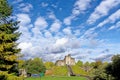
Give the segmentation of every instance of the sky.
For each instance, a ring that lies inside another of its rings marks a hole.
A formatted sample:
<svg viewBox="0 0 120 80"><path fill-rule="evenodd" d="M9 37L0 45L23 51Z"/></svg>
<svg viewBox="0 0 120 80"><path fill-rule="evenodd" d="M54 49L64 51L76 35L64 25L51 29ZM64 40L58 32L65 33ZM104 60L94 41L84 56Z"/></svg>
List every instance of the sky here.
<svg viewBox="0 0 120 80"><path fill-rule="evenodd" d="M18 31L22 33L22 34L17 42L19 43L18 48L21 48L21 53L24 54L23 60L24 59L28 59L36 57L39 57L43 59L43 61L52 61L54 62L59 59L64 59L64 56L70 54L77 62L77 60L86 61L94 61L98 60L105 61L110 61L111 57L116 54L120 54L120 0L8 0L8 1L13 8L13 13L11 17L12 18L20 22Z"/></svg>

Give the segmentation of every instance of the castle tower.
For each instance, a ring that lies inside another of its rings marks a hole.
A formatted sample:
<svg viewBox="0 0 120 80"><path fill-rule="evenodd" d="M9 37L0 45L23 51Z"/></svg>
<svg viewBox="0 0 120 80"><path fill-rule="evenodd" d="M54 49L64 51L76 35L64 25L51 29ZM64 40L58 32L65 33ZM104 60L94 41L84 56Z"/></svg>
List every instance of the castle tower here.
<svg viewBox="0 0 120 80"><path fill-rule="evenodd" d="M55 64L58 66L71 65L75 65L75 59L70 56L72 55L68 54L69 55L65 56L64 60L57 60Z"/></svg>

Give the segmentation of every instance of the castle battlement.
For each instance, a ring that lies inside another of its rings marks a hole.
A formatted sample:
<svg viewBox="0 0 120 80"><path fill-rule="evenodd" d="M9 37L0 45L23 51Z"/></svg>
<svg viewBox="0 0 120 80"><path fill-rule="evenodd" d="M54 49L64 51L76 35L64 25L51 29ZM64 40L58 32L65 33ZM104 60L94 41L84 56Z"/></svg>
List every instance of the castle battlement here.
<svg viewBox="0 0 120 80"><path fill-rule="evenodd" d="M68 56L64 56L66 57L62 60L57 60L55 64L55 65L60 66L71 65L75 65L75 58L72 58L70 54L66 55Z"/></svg>

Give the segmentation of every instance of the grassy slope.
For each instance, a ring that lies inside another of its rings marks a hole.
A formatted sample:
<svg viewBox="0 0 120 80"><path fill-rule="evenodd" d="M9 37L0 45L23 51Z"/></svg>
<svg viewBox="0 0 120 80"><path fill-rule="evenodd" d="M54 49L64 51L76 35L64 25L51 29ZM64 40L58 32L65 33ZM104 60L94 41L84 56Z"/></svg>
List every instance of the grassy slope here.
<svg viewBox="0 0 120 80"><path fill-rule="evenodd" d="M28 78L24 80L88 80L86 78L80 77L43 77L41 78L37 77L39 78L34 77L30 77L32 78Z"/></svg>

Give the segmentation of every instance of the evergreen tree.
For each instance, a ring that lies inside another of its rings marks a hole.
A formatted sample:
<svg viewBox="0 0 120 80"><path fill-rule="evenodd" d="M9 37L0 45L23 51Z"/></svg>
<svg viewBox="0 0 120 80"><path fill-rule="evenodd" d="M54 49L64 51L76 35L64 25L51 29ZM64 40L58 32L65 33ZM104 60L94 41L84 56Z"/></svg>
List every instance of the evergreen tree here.
<svg viewBox="0 0 120 80"><path fill-rule="evenodd" d="M12 9L10 5L8 4L7 0L0 0L0 80L6 80L6 79L8 80L6 76L7 75L15 73L14 74L17 72L17 64L18 62L17 57L18 59L17 55L20 51L21 50L17 48L17 44L16 42L18 39L20 35L20 33L16 31L18 28L18 22L14 20L13 20L10 18L12 14Z"/></svg>

